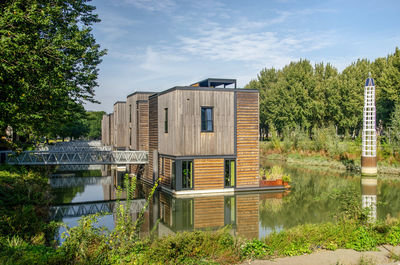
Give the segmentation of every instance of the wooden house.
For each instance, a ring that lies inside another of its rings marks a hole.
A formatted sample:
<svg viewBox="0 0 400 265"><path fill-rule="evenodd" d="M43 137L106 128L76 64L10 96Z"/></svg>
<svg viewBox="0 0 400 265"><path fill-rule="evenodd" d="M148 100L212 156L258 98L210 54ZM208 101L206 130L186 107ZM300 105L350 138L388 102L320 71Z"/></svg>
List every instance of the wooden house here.
<svg viewBox="0 0 400 265"><path fill-rule="evenodd" d="M243 89L236 89L236 79L207 79L189 86L175 87L153 95L149 96L149 169L144 179L153 183L159 176L161 180L161 186L166 190L176 195L215 192L232 192L236 190L254 188L259 187L259 95L257 90Z"/></svg>
<svg viewBox="0 0 400 265"><path fill-rule="evenodd" d="M123 150L127 149L128 145L128 134L127 136L128 130L127 119L126 102L122 101L119 101L114 104L113 111L114 109L113 116L113 136L112 146L117 149L123 149Z"/></svg>
<svg viewBox="0 0 400 265"><path fill-rule="evenodd" d="M148 122L149 118L148 111L148 97L155 92L136 92L127 96L126 104L127 112L128 136L128 146L130 150L148 150Z"/></svg>

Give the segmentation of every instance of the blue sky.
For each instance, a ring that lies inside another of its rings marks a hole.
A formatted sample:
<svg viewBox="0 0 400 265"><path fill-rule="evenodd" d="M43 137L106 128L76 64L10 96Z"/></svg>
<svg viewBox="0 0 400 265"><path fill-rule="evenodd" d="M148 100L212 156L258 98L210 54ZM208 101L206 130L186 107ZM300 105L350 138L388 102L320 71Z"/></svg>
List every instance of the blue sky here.
<svg viewBox="0 0 400 265"><path fill-rule="evenodd" d="M236 78L239 87L243 87L252 79L256 78L261 69L270 67L281 68L292 61L307 59L314 63L329 62L340 70L359 58L367 58L371 60L394 52L395 47L400 45L400 1L396 0L357 1L347 0L311 1L289 0L215 0L94 0L90 3L95 6L102 22L95 24L93 33L99 44L109 50L100 66L99 86L96 90L96 97L102 104L87 104L85 109L112 112L113 103L120 100L125 101L127 95L136 91L160 91L179 85L187 85L209 77Z"/></svg>

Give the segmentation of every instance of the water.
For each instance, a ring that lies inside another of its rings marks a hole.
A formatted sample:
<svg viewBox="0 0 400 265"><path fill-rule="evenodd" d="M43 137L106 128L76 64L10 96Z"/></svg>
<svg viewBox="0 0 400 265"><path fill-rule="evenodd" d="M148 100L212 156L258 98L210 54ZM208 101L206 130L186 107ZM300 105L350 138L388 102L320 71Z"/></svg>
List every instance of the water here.
<svg viewBox="0 0 400 265"><path fill-rule="evenodd" d="M156 193L145 214L145 220L142 226L142 233L149 233L155 225L154 233L160 236L182 231L217 229L231 224L233 234L251 238L261 238L274 231L280 231L300 224L333 221L340 202L336 195L344 190L350 190L358 194L359 201L368 204L368 200L376 199L376 218L383 219L388 215L397 217L400 212L400 180L379 180L377 184L370 183L362 188L360 176L342 172L337 172L327 168L316 168L282 165L285 173L289 173L292 179L291 190L284 192L260 192L238 193L232 196L225 196L221 195L184 198L175 198L168 194L160 192ZM63 204L63 210L59 207L56 215L53 210L54 219L61 221L70 226L75 226L82 214L108 209L111 213L117 197L115 186L121 186L122 178L125 173L114 170L108 173L112 176L80 177L60 178L52 179L52 184L57 204ZM100 224L112 229L114 225L114 215L110 213L100 218ZM143 198L152 188L140 183L136 193L138 198ZM272 166L275 162L263 161L263 166ZM60 228L59 237L65 230ZM131 215L137 216L138 210ZM139 207L142 200L137 200Z"/></svg>

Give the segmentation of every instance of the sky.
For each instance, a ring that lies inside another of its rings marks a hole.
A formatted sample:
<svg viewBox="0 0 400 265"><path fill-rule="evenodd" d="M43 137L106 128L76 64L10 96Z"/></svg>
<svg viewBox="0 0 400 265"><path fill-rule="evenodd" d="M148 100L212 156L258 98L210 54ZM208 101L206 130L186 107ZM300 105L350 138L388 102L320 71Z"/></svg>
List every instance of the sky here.
<svg viewBox="0 0 400 265"><path fill-rule="evenodd" d="M96 98L101 104L89 103L84 107L88 110L101 110L111 114L115 101L125 101L127 95L137 91L159 92L172 87L188 85L207 78L230 78L237 79L238 87L243 87L263 69L273 67L279 69L291 62L306 59L314 63L330 63L340 71L359 58L375 59L393 53L396 47L400 47L400 0L331 0L325 1L295 0L127 0L93 0L90 4L96 6L96 12L102 21L93 25L93 34L101 47L109 51L99 66L99 85L96 89Z"/></svg>

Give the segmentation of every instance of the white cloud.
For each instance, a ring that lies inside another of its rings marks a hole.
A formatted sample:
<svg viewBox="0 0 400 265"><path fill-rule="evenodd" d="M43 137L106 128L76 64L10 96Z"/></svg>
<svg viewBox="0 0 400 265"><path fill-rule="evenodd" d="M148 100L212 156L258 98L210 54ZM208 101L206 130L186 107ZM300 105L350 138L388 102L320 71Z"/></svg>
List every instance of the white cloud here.
<svg viewBox="0 0 400 265"><path fill-rule="evenodd" d="M305 33L289 33L285 36L280 36L278 33L270 31L252 31L247 27L242 24L236 27L228 27L216 26L213 28L200 29L194 36L179 36L184 52L211 60L238 61L254 64L264 63L281 66L286 63L296 54L321 49L328 46L333 42L332 37L332 33L313 32Z"/></svg>
<svg viewBox="0 0 400 265"><path fill-rule="evenodd" d="M123 0L123 3L134 6L137 8L146 10L152 12L159 11L164 12L168 12L174 9L176 5L174 1L170 0Z"/></svg>

